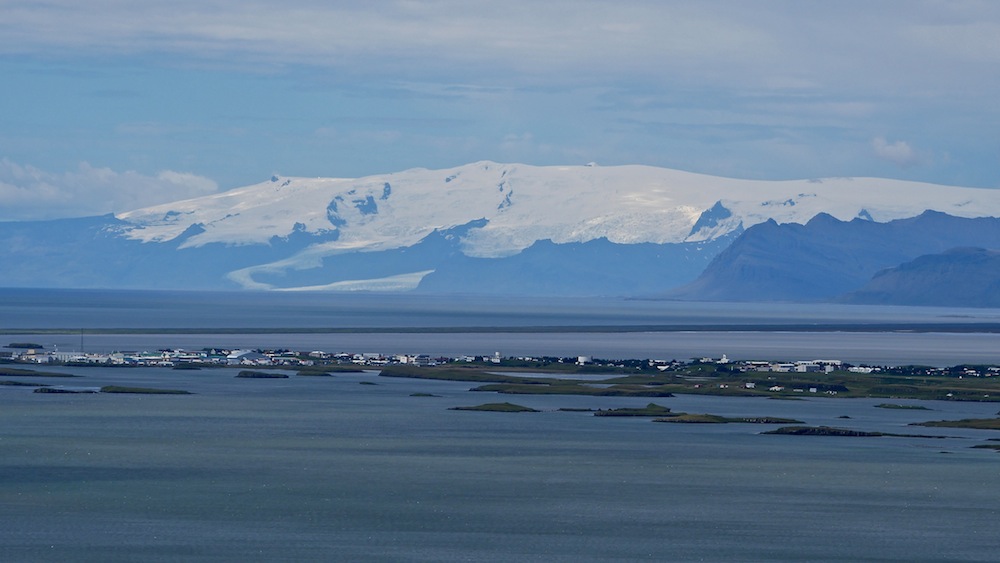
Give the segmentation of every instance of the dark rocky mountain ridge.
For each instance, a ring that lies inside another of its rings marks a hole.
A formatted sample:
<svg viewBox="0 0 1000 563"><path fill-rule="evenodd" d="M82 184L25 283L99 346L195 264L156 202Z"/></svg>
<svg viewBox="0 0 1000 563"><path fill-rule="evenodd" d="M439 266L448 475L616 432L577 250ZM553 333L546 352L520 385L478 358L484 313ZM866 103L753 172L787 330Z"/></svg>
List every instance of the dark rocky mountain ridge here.
<svg viewBox="0 0 1000 563"><path fill-rule="evenodd" d="M841 221L825 214L819 214L804 225L767 222L750 227L731 245L716 257L696 281L666 294L671 298L693 300L769 301L818 301L833 300L844 294L861 289L877 273L925 255L941 253L957 247L1000 248L1000 218L961 218L934 211L927 211L916 217L880 223L860 219Z"/></svg>

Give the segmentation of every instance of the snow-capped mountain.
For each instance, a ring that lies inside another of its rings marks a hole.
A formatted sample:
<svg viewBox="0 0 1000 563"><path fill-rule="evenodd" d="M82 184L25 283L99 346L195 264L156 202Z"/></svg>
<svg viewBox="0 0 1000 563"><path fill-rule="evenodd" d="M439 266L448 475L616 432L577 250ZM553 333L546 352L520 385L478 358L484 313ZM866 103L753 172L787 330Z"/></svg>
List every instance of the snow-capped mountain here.
<svg viewBox="0 0 1000 563"><path fill-rule="evenodd" d="M481 221L462 233L456 247L465 256L483 258L510 257L544 239L559 244L586 242L602 238L617 244L655 243L693 243L716 240L771 218L780 223L804 223L822 211L842 220L860 217L880 222L914 216L929 208L962 217L1000 215L1000 191L871 178L840 178L816 180L760 181L723 178L647 166L538 166L481 162L444 170L417 169L356 179L273 177L268 181L210 196L132 211L118 215L121 235L142 242L161 243L183 239L180 248L193 248L215 243L227 245L267 244L274 239L306 234L318 237L315 242L277 261L258 264L231 273L231 277L245 287L265 288L274 285L258 281L258 274L317 268L325 257L354 252L378 252L414 246L434 232L443 232ZM398 273L418 280L433 267Z"/></svg>
<svg viewBox="0 0 1000 563"><path fill-rule="evenodd" d="M70 285L94 287L167 287L346 290L533 291L585 294L652 294L691 281L746 228L767 221L804 224L821 212L845 221L857 218L880 222L916 216L929 209L961 217L1000 216L1000 190L953 187L872 178L772 181L730 179L646 166L538 166L481 162L444 170L417 169L356 179L281 177L218 194L87 220L0 224L0 241L14 248L19 266L0 274L0 285ZM53 241L43 263L35 247L16 253L25 240Z"/></svg>

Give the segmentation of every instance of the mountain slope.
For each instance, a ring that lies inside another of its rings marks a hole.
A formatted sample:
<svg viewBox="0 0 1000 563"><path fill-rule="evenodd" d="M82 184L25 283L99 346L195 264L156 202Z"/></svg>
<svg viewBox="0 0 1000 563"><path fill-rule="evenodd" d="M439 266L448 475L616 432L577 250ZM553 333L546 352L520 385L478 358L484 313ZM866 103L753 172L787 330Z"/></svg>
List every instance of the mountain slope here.
<svg viewBox="0 0 1000 563"><path fill-rule="evenodd" d="M671 298L704 300L769 301L779 300L796 301L826 300L862 287L875 273L925 254L938 253L959 246L983 246L1000 248L1000 218L960 218L937 212L928 211L916 217L880 223L856 219L845 223L823 213L804 225L768 222L750 228L728 248L717 256L696 281L669 293Z"/></svg>
<svg viewBox="0 0 1000 563"><path fill-rule="evenodd" d="M586 296L643 296L659 293L666 287L673 287L693 280L707 265L713 256L726 247L738 233L706 242L615 244L603 238L581 243L557 244L547 240L539 241L516 255L494 259L459 256L447 262L422 279L416 291L427 293L457 293Z"/></svg>
<svg viewBox="0 0 1000 563"><path fill-rule="evenodd" d="M871 304L968 307L1000 307L1000 251L977 248L957 248L938 254L925 255L896 267L879 272L862 288L845 296L841 301L850 303Z"/></svg>

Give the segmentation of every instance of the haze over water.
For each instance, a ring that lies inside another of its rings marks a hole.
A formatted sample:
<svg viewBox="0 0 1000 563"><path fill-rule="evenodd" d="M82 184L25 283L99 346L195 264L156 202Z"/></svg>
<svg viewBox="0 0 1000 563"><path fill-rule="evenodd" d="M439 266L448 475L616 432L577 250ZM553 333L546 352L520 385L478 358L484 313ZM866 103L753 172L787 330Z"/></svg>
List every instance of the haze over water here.
<svg viewBox="0 0 1000 563"><path fill-rule="evenodd" d="M669 359L727 355L735 359L839 359L856 363L945 365L1000 362L1000 311L993 309L953 309L800 304L698 303L612 299L511 298L398 294L342 294L33 290L0 290L0 330L31 329L64 329L64 334L33 335L25 338L65 350L107 351L205 347L317 349L333 352L427 353L444 356L475 354L578 356ZM116 334L80 334L81 329L127 329ZM157 334L157 329L174 329L179 333Z"/></svg>

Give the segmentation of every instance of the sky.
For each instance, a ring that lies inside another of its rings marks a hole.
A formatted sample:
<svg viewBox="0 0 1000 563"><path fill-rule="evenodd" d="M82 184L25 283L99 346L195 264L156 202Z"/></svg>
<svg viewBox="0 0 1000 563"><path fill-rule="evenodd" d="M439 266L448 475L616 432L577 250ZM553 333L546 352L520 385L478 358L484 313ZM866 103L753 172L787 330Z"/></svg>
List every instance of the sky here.
<svg viewBox="0 0 1000 563"><path fill-rule="evenodd" d="M540 165L643 164L730 177L773 180L849 176L871 176L1000 189L1000 2L989 0L755 0L547 0L334 1L326 0L0 0L0 220L34 220L115 213L261 182L273 175L355 177L415 168L446 168L482 160Z"/></svg>

